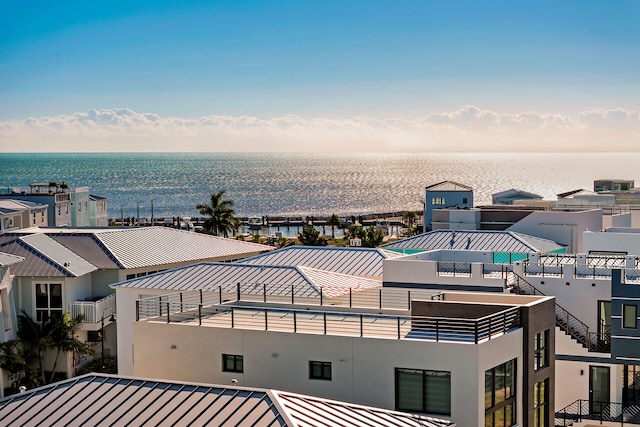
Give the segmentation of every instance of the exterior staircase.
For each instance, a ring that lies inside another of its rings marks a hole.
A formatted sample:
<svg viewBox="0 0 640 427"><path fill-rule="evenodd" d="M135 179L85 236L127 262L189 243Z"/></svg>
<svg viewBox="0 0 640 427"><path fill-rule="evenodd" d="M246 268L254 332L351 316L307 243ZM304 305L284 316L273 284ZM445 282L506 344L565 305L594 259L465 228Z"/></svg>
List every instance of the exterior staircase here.
<svg viewBox="0 0 640 427"><path fill-rule="evenodd" d="M589 327L583 322L561 306L556 303L555 306L556 326L589 351L606 353L610 351L610 334L608 333L599 335L598 333L589 331ZM521 295L536 295L545 296L545 294L535 287L521 276L511 270L506 270L506 285L515 293Z"/></svg>
<svg viewBox="0 0 640 427"><path fill-rule="evenodd" d="M555 427L562 427L573 426L575 422L580 422L588 420L598 421L601 425L604 422L613 422L618 423L622 426L626 425L630 426L635 425L640 425L640 398L626 405L614 402L599 402L579 399L555 413Z"/></svg>

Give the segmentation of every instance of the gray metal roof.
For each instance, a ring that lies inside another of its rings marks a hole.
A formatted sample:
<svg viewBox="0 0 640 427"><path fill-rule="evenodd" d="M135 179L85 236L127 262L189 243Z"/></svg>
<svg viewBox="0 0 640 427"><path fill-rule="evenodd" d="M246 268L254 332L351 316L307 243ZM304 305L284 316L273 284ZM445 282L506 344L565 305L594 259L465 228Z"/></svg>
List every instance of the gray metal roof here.
<svg viewBox="0 0 640 427"><path fill-rule="evenodd" d="M265 389L130 378L103 374L89 374L0 399L0 424L6 427L28 425L70 426L145 425L161 426L176 425L226 426L350 427L404 427L433 427L456 426L453 422L446 420L285 392Z"/></svg>
<svg viewBox="0 0 640 427"><path fill-rule="evenodd" d="M447 180L427 186L426 190L433 192L434 191L472 191L472 187L453 181Z"/></svg>
<svg viewBox="0 0 640 427"><path fill-rule="evenodd" d="M11 254L0 252L0 267L4 267L8 266L24 261L24 257L16 256Z"/></svg>
<svg viewBox="0 0 640 427"><path fill-rule="evenodd" d="M13 211L29 209L38 208L43 208L48 206L45 204L29 201L10 199L0 199L0 208Z"/></svg>
<svg viewBox="0 0 640 427"><path fill-rule="evenodd" d="M288 266L303 266L350 275L376 277L382 277L383 260L400 256L396 253L379 249L371 248L318 247L311 247L291 246L268 253L238 261L237 263L253 265Z"/></svg>
<svg viewBox="0 0 640 427"><path fill-rule="evenodd" d="M410 249L433 250L440 249L514 253L529 253L536 252L547 253L564 248L553 241L510 231L464 230L436 230L381 246L387 249Z"/></svg>
<svg viewBox="0 0 640 427"><path fill-rule="evenodd" d="M97 267L101 269L116 269L125 268L106 247L96 236L94 233L49 233L48 236L69 249L78 254L82 254L83 258L90 262Z"/></svg>
<svg viewBox="0 0 640 427"><path fill-rule="evenodd" d="M143 227L135 228L96 231L95 235L125 268L133 268L175 263L240 257L272 250L274 247L247 242L165 227Z"/></svg>
<svg viewBox="0 0 640 427"><path fill-rule="evenodd" d="M506 197L521 195L527 198L542 199L543 197L537 194L517 189L509 189L496 193L492 194L492 198L495 199Z"/></svg>
<svg viewBox="0 0 640 427"><path fill-rule="evenodd" d="M83 272L89 270L94 271L96 268L61 245L56 246L56 242L44 240L48 237L43 235L39 238L23 240L26 237L33 237L30 236L7 234L5 235L0 235L0 251L24 258L24 261L15 265L11 271L13 275L20 276L45 277L72 277L84 274ZM65 267L65 263L69 264Z"/></svg>
<svg viewBox="0 0 640 427"><path fill-rule="evenodd" d="M328 272L302 267L276 266L262 266L222 263L201 263L194 265L182 267L118 283L111 287L167 290L179 292L203 290L208 291L217 291L221 288L223 292L236 292L238 282L242 285L242 293L263 293L265 284L269 295L290 295L293 286L295 296L304 297L319 297L321 286L324 295L331 297L349 293L350 286L355 291L382 286L382 281Z"/></svg>

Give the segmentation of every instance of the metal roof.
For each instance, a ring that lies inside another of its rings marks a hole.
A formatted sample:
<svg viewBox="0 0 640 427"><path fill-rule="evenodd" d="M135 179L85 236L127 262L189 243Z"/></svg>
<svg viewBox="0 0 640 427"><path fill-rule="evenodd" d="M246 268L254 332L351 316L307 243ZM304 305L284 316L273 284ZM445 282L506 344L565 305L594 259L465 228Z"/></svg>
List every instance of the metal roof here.
<svg viewBox="0 0 640 427"><path fill-rule="evenodd" d="M446 180L448 181L443 181L438 183L427 186L425 190L432 191L472 191L472 187L453 181Z"/></svg>
<svg viewBox="0 0 640 427"><path fill-rule="evenodd" d="M16 256L11 254L0 252L0 267L4 267L8 266L24 261L25 258L20 256Z"/></svg>
<svg viewBox="0 0 640 427"><path fill-rule="evenodd" d="M537 194L517 189L511 189L492 194L492 198L495 199L519 195L524 196L530 198L538 199L542 199L543 197Z"/></svg>
<svg viewBox="0 0 640 427"><path fill-rule="evenodd" d="M302 267L278 266L267 266L220 263L201 263L194 265L182 267L118 283L111 286L115 288L158 289L178 292L203 290L208 291L217 291L221 288L223 292L236 292L237 284L241 284L244 293L263 293L265 284L269 295L291 295L291 289L293 285L294 296L305 297L319 297L321 286L324 295L331 297L349 293L349 287L356 291L382 286L381 281L360 277L328 272Z"/></svg>
<svg viewBox="0 0 640 427"><path fill-rule="evenodd" d="M403 256L396 253L384 250L372 248L317 247L310 247L292 246L238 261L237 263L254 265L289 266L302 266L349 275L375 277L383 277L383 260Z"/></svg>
<svg viewBox="0 0 640 427"><path fill-rule="evenodd" d="M547 253L564 248L553 241L510 231L466 230L435 230L382 246L388 249L411 249L434 250L440 249L497 252L526 253L536 252Z"/></svg>
<svg viewBox="0 0 640 427"><path fill-rule="evenodd" d="M74 277L96 270L96 267L81 258L63 246L58 244L44 235L36 235L30 236L6 234L8 235L0 235L0 251L24 258L24 261L12 268L12 274L18 276L47 277Z"/></svg>
<svg viewBox="0 0 640 427"><path fill-rule="evenodd" d="M0 399L0 423L4 426L38 425L45 424L50 426L87 425L99 426L116 425L146 425L161 426L178 425L231 426L346 427L385 427L389 426L426 427L456 426L451 421L279 391L265 389L130 378L104 374L89 374Z"/></svg>
<svg viewBox="0 0 640 427"><path fill-rule="evenodd" d="M256 254L274 249L273 247L259 244L170 228L166 227L143 227L135 228L97 231L95 235L125 268L133 268L175 263L238 257L243 257L250 254Z"/></svg>
<svg viewBox="0 0 640 427"><path fill-rule="evenodd" d="M11 199L0 199L0 208L13 211L38 208L44 208L49 205L35 202L19 200Z"/></svg>
<svg viewBox="0 0 640 427"><path fill-rule="evenodd" d="M82 255L85 259L101 269L116 269L125 268L106 247L93 233L50 233L48 236L74 252Z"/></svg>

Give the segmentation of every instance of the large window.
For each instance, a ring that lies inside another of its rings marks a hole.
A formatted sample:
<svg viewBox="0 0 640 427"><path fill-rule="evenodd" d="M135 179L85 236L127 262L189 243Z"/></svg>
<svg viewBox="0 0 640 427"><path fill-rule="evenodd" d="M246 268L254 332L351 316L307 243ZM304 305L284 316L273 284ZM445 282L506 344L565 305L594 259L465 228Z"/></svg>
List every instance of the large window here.
<svg viewBox="0 0 640 427"><path fill-rule="evenodd" d="M512 360L485 371L485 427L508 427L513 426L516 422L516 359Z"/></svg>
<svg viewBox="0 0 640 427"><path fill-rule="evenodd" d="M548 397L547 390L548 388L547 383L548 379L534 384L534 427L548 427L547 418L548 402L547 404Z"/></svg>
<svg viewBox="0 0 640 427"><path fill-rule="evenodd" d="M534 370L538 370L548 366L548 342L549 330L546 330L535 335L534 342Z"/></svg>
<svg viewBox="0 0 640 427"><path fill-rule="evenodd" d="M332 377L331 366L331 362L315 361L309 361L309 379L326 380L331 381Z"/></svg>
<svg viewBox="0 0 640 427"><path fill-rule="evenodd" d="M444 205L445 203L445 198L441 197L435 197L433 198L432 199L432 205Z"/></svg>
<svg viewBox="0 0 640 427"><path fill-rule="evenodd" d="M243 373L243 356L239 355L223 354L222 357L222 371L225 372Z"/></svg>
<svg viewBox="0 0 640 427"><path fill-rule="evenodd" d="M396 409L406 411L445 415L451 415L451 373L447 371L438 371L396 368L395 372L396 404Z"/></svg>
<svg viewBox="0 0 640 427"><path fill-rule="evenodd" d="M623 318L623 328L629 328L633 329L637 328L637 305L632 305L622 304Z"/></svg>
<svg viewBox="0 0 640 427"><path fill-rule="evenodd" d="M63 311L62 284L37 283L35 286L36 288L35 294L36 308L36 317L37 321L43 321L54 315L62 315Z"/></svg>

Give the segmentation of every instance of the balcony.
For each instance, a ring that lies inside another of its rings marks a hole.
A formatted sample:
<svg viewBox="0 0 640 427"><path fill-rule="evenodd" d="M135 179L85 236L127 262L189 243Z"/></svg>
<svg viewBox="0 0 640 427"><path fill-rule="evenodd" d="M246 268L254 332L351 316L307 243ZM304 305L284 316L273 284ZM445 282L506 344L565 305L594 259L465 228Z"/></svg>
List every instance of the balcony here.
<svg viewBox="0 0 640 427"><path fill-rule="evenodd" d="M115 293L114 293L106 297L95 301L76 301L72 303L71 310L71 314L73 318L79 316L83 316L83 321L79 327L83 330L96 331L101 329L103 318L105 326L111 323L111 315L116 313L116 302Z"/></svg>

